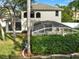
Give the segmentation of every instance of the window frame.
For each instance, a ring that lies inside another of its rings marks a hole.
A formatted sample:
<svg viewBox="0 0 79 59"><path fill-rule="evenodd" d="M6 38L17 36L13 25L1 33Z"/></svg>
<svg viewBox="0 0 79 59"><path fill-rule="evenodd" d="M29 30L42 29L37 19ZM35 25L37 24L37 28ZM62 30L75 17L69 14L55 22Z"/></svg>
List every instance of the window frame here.
<svg viewBox="0 0 79 59"><path fill-rule="evenodd" d="M27 18L27 12L24 12L23 17L23 18Z"/></svg>
<svg viewBox="0 0 79 59"><path fill-rule="evenodd" d="M30 17L33 18L35 17L35 12L33 11L31 11Z"/></svg>
<svg viewBox="0 0 79 59"><path fill-rule="evenodd" d="M59 11L57 9L55 12L55 16L59 16Z"/></svg>
<svg viewBox="0 0 79 59"><path fill-rule="evenodd" d="M16 23L15 26L15 30L17 31L21 31L22 25L21 27L21 22L14 22ZM20 27L20 29L19 29L16 27ZM19 25L16 24L19 23Z"/></svg>
<svg viewBox="0 0 79 59"><path fill-rule="evenodd" d="M16 31L21 31L22 29L21 23L20 21L20 25L21 26L17 25L16 24L17 23L19 22L15 22L15 32ZM8 22L8 31L13 31L12 24L13 23L9 24ZM16 27L20 27L20 29L17 29Z"/></svg>
<svg viewBox="0 0 79 59"><path fill-rule="evenodd" d="M30 18L35 18L35 12L33 11L31 11L30 16ZM24 16L22 17L27 18L27 12L24 12Z"/></svg>
<svg viewBox="0 0 79 59"><path fill-rule="evenodd" d="M41 18L41 13L39 12L36 13L36 18Z"/></svg>

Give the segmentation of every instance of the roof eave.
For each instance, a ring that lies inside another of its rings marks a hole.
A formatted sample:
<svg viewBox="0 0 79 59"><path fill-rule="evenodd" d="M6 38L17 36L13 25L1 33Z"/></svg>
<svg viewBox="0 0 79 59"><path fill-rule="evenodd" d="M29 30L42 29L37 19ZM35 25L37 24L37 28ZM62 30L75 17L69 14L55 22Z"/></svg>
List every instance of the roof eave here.
<svg viewBox="0 0 79 59"><path fill-rule="evenodd" d="M58 10L59 11L63 11L63 9L33 9L31 10L38 11L54 11Z"/></svg>

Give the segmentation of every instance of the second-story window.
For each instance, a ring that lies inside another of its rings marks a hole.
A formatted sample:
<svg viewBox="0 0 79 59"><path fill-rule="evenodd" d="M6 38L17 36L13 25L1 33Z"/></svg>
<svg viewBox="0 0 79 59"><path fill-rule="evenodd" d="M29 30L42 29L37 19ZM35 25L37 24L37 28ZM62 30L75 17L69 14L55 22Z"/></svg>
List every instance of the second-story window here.
<svg viewBox="0 0 79 59"><path fill-rule="evenodd" d="M59 11L55 11L55 16L59 16Z"/></svg>
<svg viewBox="0 0 79 59"><path fill-rule="evenodd" d="M40 18L41 16L41 15L38 11L36 14L36 18Z"/></svg>
<svg viewBox="0 0 79 59"><path fill-rule="evenodd" d="M34 12L32 11L30 15L31 18L34 18Z"/></svg>
<svg viewBox="0 0 79 59"><path fill-rule="evenodd" d="M34 12L32 11L30 15L31 18L34 18ZM24 18L27 18L27 12L24 13Z"/></svg>
<svg viewBox="0 0 79 59"><path fill-rule="evenodd" d="M27 18L27 12L24 13L24 18Z"/></svg>

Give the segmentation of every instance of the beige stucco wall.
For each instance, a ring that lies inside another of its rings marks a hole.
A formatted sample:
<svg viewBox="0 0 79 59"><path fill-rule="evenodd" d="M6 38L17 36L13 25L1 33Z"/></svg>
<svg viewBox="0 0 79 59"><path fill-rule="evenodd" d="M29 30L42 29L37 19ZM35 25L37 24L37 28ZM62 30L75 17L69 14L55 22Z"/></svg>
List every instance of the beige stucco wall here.
<svg viewBox="0 0 79 59"><path fill-rule="evenodd" d="M46 20L51 21L61 22L61 11L59 11L59 16L55 16L55 11L35 11L35 15L36 17L36 13L39 12L41 13L41 18L38 18L34 17L36 18L31 18L31 21L32 23L36 21L48 21ZM22 26L22 30L27 30L27 18L22 17L24 16L24 12L20 12L23 14L21 16L22 20L21 18Z"/></svg>
<svg viewBox="0 0 79 59"><path fill-rule="evenodd" d="M40 12L41 14L41 18L36 18L36 20L40 21L38 20L43 21L47 21L45 20L52 21L61 22L61 11L59 11L59 16L55 16L55 11L37 11L34 13Z"/></svg>

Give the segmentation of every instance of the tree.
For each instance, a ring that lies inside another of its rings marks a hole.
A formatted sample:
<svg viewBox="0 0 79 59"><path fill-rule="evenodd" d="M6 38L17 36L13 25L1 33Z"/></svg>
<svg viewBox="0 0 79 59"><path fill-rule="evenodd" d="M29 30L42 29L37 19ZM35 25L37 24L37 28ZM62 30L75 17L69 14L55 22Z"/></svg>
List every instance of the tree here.
<svg viewBox="0 0 79 59"><path fill-rule="evenodd" d="M31 25L30 27L31 23L30 17L31 9L31 3L30 5L31 1L32 0L27 0L27 22L28 20L27 29L27 34L28 46L27 53L28 51L28 56L32 55L31 54L31 48L30 41L31 37L30 39L31 29Z"/></svg>
<svg viewBox="0 0 79 59"><path fill-rule="evenodd" d="M71 2L70 2L68 6L71 8L71 11L74 7L74 10L73 10L75 13L75 20L77 20L76 17L77 11L79 8L79 0L75 0Z"/></svg>
<svg viewBox="0 0 79 59"><path fill-rule="evenodd" d="M5 39L4 28L2 22L3 24L4 19L3 18L2 12L1 12L0 13L0 27L2 38L4 41ZM2 10L1 8L0 11L3 11Z"/></svg>
<svg viewBox="0 0 79 59"><path fill-rule="evenodd" d="M10 17L13 19L11 19L12 23L12 26L14 39L14 41L16 37L15 26L16 15L16 11L23 10L28 10L26 9L27 7L27 0L6 0L4 4L4 7L8 9L10 13ZM31 1L34 2L34 0ZM21 9L20 10L20 8L21 8Z"/></svg>
<svg viewBox="0 0 79 59"><path fill-rule="evenodd" d="M77 9L79 9L79 0L72 0L74 1L70 2L68 6L71 8L74 7Z"/></svg>
<svg viewBox="0 0 79 59"><path fill-rule="evenodd" d="M28 35L27 40L28 38L28 50L27 48L28 52L28 56L29 55L31 54L30 41L30 14L31 8L30 10L31 5L31 1L34 2L34 0L29 1L31 0L6 0L4 4L4 7L8 9L10 13L12 24L13 31L14 41L16 37L15 27L16 13L17 10L25 10L27 11L27 14L28 18L27 16L28 22L28 27L27 25L28 30L27 31ZM20 8L21 8L22 9L20 9ZM28 9L26 9L26 8L27 8Z"/></svg>
<svg viewBox="0 0 79 59"><path fill-rule="evenodd" d="M72 22L73 20L72 19L72 15L73 15L72 11L69 7L65 6L61 7L65 10L62 11L62 21L65 22Z"/></svg>
<svg viewBox="0 0 79 59"><path fill-rule="evenodd" d="M31 6L31 1L35 1L33 0L26 0L28 1L24 0L16 0L18 1L14 0L10 0L12 1L8 1L11 6L10 8L11 8L13 12L13 17L14 15L13 20L13 28L14 38L15 40L15 10L16 12L18 6L18 8L23 7L24 7L23 10L25 8L26 9L27 8L27 21L28 19L27 25L28 23L27 28L27 44L28 42L27 53L29 57L31 54L30 39L30 29L31 31L30 24L30 18ZM25 47L23 51L26 52L24 50L27 48ZM24 53L22 54L24 55ZM18 4L18 2L19 2L19 3ZM26 4L26 2L27 2L27 3ZM26 44L26 46L27 46L27 45ZM24 57L25 57L26 56L24 56ZM26 7L26 6L27 6L27 7Z"/></svg>
<svg viewBox="0 0 79 59"><path fill-rule="evenodd" d="M6 0L6 2L4 4L4 8L7 8L9 13L10 13L11 20L12 24L13 34L14 41L16 38L15 26L16 14L17 7L16 9L17 4L15 4L11 1L13 0Z"/></svg>
<svg viewBox="0 0 79 59"><path fill-rule="evenodd" d="M4 27L3 23L5 23L4 20L5 22L4 16L5 18L8 13L7 12L8 10L0 5L1 6L0 9L0 28L2 36L2 39L5 40L5 34Z"/></svg>
<svg viewBox="0 0 79 59"><path fill-rule="evenodd" d="M12 3L16 5L18 8L18 9L26 11L27 7L27 0L12 0ZM31 0L31 3L35 3L36 1L35 0Z"/></svg>
<svg viewBox="0 0 79 59"><path fill-rule="evenodd" d="M31 25L30 27L31 23L30 17L31 9L31 1L33 0L27 0L27 43L22 53L25 58L26 56L24 55L24 51L27 49L27 56L32 56L31 55L31 46L30 42L31 38ZM26 47L27 47L28 48L26 48Z"/></svg>
<svg viewBox="0 0 79 59"><path fill-rule="evenodd" d="M73 21L72 17L73 15L73 13L70 7L69 9L69 6L61 6L57 4L55 5L58 6L58 7L63 9L62 12L62 22L72 22Z"/></svg>

